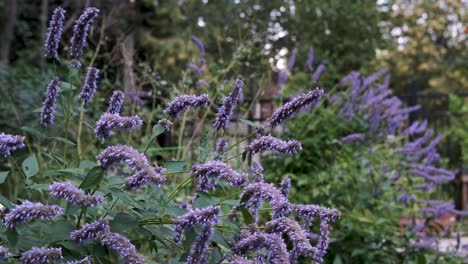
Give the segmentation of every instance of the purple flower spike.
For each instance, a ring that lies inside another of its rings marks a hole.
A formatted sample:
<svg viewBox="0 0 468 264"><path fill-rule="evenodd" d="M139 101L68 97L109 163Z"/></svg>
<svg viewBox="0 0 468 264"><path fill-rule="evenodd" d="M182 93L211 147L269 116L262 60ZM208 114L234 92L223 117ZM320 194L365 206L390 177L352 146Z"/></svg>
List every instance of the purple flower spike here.
<svg viewBox="0 0 468 264"><path fill-rule="evenodd" d="M264 170L261 164L255 161L252 161L252 164L250 169L252 173L254 180L254 182L264 182L264 177L263 172Z"/></svg>
<svg viewBox="0 0 468 264"><path fill-rule="evenodd" d="M267 151L277 151L289 155L295 155L299 151L303 149L299 141L295 140L284 141L280 139L274 137L270 135L267 136L263 136L251 142L251 143L246 149L249 156L253 156L255 154L259 153L263 153Z"/></svg>
<svg viewBox="0 0 468 264"><path fill-rule="evenodd" d="M0 246L0 260L4 260L10 257L12 255L9 252L8 248L4 247L5 246Z"/></svg>
<svg viewBox="0 0 468 264"><path fill-rule="evenodd" d="M312 82L315 83L319 80L322 74L326 71L326 67L322 64L320 64L314 72L312 76Z"/></svg>
<svg viewBox="0 0 468 264"><path fill-rule="evenodd" d="M72 261L68 261L67 264L92 264L91 260L87 257L84 258L80 260Z"/></svg>
<svg viewBox="0 0 468 264"><path fill-rule="evenodd" d="M242 89L245 83L239 78L238 78L232 89L231 93L226 97L224 99L221 107L220 107L213 126L219 129L223 128L224 129L228 128L233 112L235 106L239 100L242 93Z"/></svg>
<svg viewBox="0 0 468 264"><path fill-rule="evenodd" d="M50 21L47 35L45 43L45 56L48 58L58 58L58 48L62 34L63 29L63 25L65 18L65 11L62 7L57 7L54 11L52 17Z"/></svg>
<svg viewBox="0 0 468 264"><path fill-rule="evenodd" d="M106 233L102 233L99 238L102 245L114 250L119 254L122 259L124 263L133 264L145 264L144 258L140 255L136 249L136 247L132 244L130 240L124 236L117 233L108 232Z"/></svg>
<svg viewBox="0 0 468 264"><path fill-rule="evenodd" d="M219 160L220 160L224 159L225 153L223 153L227 150L228 146L228 143L226 139L224 138L219 138L216 144L215 149L216 154L220 156L216 159Z"/></svg>
<svg viewBox="0 0 468 264"><path fill-rule="evenodd" d="M151 166L145 155L141 153L129 146L123 145L115 145L108 147L97 156L98 164L105 169L108 169L118 163L123 163L135 170L135 173L126 179L125 187L130 190L142 188L145 184L150 184L156 186L166 183L166 179L163 174L165 169L157 166Z"/></svg>
<svg viewBox="0 0 468 264"><path fill-rule="evenodd" d="M205 226L196 239L191 250L187 259L187 264L199 264L204 263L208 264L205 254L208 248L208 244L214 231L213 227L211 226Z"/></svg>
<svg viewBox="0 0 468 264"><path fill-rule="evenodd" d="M25 145L24 142L26 138L23 136L8 134L2 132L1 134L0 132L0 154L1 154L5 157L6 157L12 154L10 153L16 150L20 148L24 148Z"/></svg>
<svg viewBox="0 0 468 264"><path fill-rule="evenodd" d="M356 133L343 137L341 140L341 142L346 143L352 142L360 140L363 140L365 137L365 135L361 133Z"/></svg>
<svg viewBox="0 0 468 264"><path fill-rule="evenodd" d="M274 218L290 214L290 206L289 202L285 196L271 184L262 182L255 182L257 183L252 183L245 187L244 190L240 196L240 200L243 201L243 206L248 209L255 216L258 212L258 204L264 201L269 202L274 212Z"/></svg>
<svg viewBox="0 0 468 264"><path fill-rule="evenodd" d="M74 231L70 234L70 239L76 242L83 243L87 242L91 240L99 238L102 234L110 232L109 222L103 219L99 219L91 223L84 225L81 229Z"/></svg>
<svg viewBox="0 0 468 264"><path fill-rule="evenodd" d="M186 111L189 107L207 107L209 104L209 99L208 94L203 94L199 96L189 95L182 95L177 97L172 101L164 111L164 113L172 116L177 117L182 113Z"/></svg>
<svg viewBox="0 0 468 264"><path fill-rule="evenodd" d="M79 67L80 69L82 65L81 62L77 59L72 59L71 61L70 59L70 63L69 61L71 67L79 69Z"/></svg>
<svg viewBox="0 0 468 264"><path fill-rule="evenodd" d="M314 52L313 48L310 48L308 54L306 64L308 70L312 72L313 68Z"/></svg>
<svg viewBox="0 0 468 264"><path fill-rule="evenodd" d="M111 135L112 130L127 131L134 130L139 128L143 125L143 121L137 116L121 116L118 114L104 113L96 123L95 134L96 138L101 140Z"/></svg>
<svg viewBox="0 0 468 264"><path fill-rule="evenodd" d="M6 214L4 221L5 225L9 228L13 228L21 224L37 219L43 220L47 219L51 219L62 214L64 209L56 205L46 205L39 203L32 203L28 201L24 201L21 205L16 205L10 212Z"/></svg>
<svg viewBox="0 0 468 264"><path fill-rule="evenodd" d="M164 118L160 120L159 119L158 124L159 124L163 126L164 126L165 130L168 131L170 130L173 124L170 120Z"/></svg>
<svg viewBox="0 0 468 264"><path fill-rule="evenodd" d="M76 204L82 207L93 207L98 205L103 202L103 197L98 195L88 195L82 190L81 190L69 182L56 182L49 186L50 194L56 198L64 200L71 203Z"/></svg>
<svg viewBox="0 0 468 264"><path fill-rule="evenodd" d="M49 263L57 261L63 258L61 248L48 248L44 247L38 248L39 247L34 247L31 249L21 254L20 261L21 264L34 264Z"/></svg>
<svg viewBox="0 0 468 264"><path fill-rule="evenodd" d="M69 53L70 57L75 59L79 57L83 54L84 49L86 45L86 40L89 28L92 23L99 13L99 9L93 7L89 7L85 9L85 10L79 18L75 23L73 29L73 35L70 40L70 44Z"/></svg>
<svg viewBox="0 0 468 264"><path fill-rule="evenodd" d="M87 72L80 96L80 98L83 102L87 103L91 102L92 99L97 88L97 81L99 77L99 69L93 67L89 67Z"/></svg>
<svg viewBox="0 0 468 264"><path fill-rule="evenodd" d="M281 182L280 186L281 188L281 193L286 197L288 197L291 187L291 181L289 177L287 176L285 176Z"/></svg>
<svg viewBox="0 0 468 264"><path fill-rule="evenodd" d="M269 234L262 232L255 232L249 236L238 241L236 245L232 249L233 253L237 255L246 255L250 252L259 250L265 247L268 251L268 263L277 264L286 264L290 263L290 257L283 239L279 236L275 234Z"/></svg>
<svg viewBox="0 0 468 264"><path fill-rule="evenodd" d="M197 178L199 183L198 190L205 192L215 189L216 184L216 179L222 179L226 181L229 186L240 186L248 181L248 175L244 173L239 173L234 170L227 164L223 162L219 161L210 161L200 164L196 164L192 166L191 174L196 180Z"/></svg>
<svg viewBox="0 0 468 264"><path fill-rule="evenodd" d="M204 45L200 39L195 36L192 35L191 37L191 41L196 45L202 56L206 55L205 54L205 49Z"/></svg>
<svg viewBox="0 0 468 264"><path fill-rule="evenodd" d="M123 105L125 96L123 92L116 90L118 91L114 91L110 99L109 100L109 106L107 112L107 113L114 114L119 114Z"/></svg>
<svg viewBox="0 0 468 264"><path fill-rule="evenodd" d="M272 116L267 119L267 121L270 125L273 128L285 122L291 118L295 115L304 107L317 104L324 92L321 88L316 88L316 89L303 94L294 98L283 106L275 111Z"/></svg>
<svg viewBox="0 0 468 264"><path fill-rule="evenodd" d="M40 120L41 124L46 125L44 126L52 125L54 122L54 114L55 112L56 102L59 92L60 81L59 77L54 77L49 83L47 89L45 96L47 96L46 97L43 103L41 111Z"/></svg>
<svg viewBox="0 0 468 264"><path fill-rule="evenodd" d="M177 244L181 244L181 237L184 230L191 228L197 225L200 225L204 227L211 227L215 225L218 221L221 211L220 206L210 206L200 209L196 209L192 210L184 215L181 216L174 220L174 230L176 233L174 240Z"/></svg>

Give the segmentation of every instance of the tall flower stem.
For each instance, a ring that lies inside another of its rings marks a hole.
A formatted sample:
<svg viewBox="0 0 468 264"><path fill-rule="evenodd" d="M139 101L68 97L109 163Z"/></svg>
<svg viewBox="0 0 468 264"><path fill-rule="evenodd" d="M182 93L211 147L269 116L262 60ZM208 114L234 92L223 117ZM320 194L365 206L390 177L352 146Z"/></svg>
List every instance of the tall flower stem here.
<svg viewBox="0 0 468 264"><path fill-rule="evenodd" d="M83 110L85 103L86 102L82 101L81 106L80 112L78 129L76 141L77 141L77 148L80 161L81 159L82 161L83 157L81 142L82 126L84 118L84 112Z"/></svg>

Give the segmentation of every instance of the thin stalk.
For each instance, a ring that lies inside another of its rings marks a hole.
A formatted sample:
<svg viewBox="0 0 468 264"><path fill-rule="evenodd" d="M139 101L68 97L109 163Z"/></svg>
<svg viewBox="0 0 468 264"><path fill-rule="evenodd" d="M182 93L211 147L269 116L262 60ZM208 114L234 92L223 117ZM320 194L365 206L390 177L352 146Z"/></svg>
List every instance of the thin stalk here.
<svg viewBox="0 0 468 264"><path fill-rule="evenodd" d="M251 137L256 134L256 132L252 132L252 133L246 136L239 141L234 144L230 146L224 151L218 154L214 159L216 159L223 155L223 154L227 152L241 143Z"/></svg>
<svg viewBox="0 0 468 264"><path fill-rule="evenodd" d="M83 153L81 149L81 140L82 128L84 117L84 112L83 110L85 103L86 102L82 101L81 106L79 119L79 123L77 135L76 142L77 140L77 148L80 161L81 160L83 159Z"/></svg>
<svg viewBox="0 0 468 264"><path fill-rule="evenodd" d="M168 206L167 205L175 196L176 195L182 190L182 188L186 187L193 179L194 178L190 176L178 185L176 187L169 195L168 198L164 204L164 206Z"/></svg>
<svg viewBox="0 0 468 264"><path fill-rule="evenodd" d="M179 132L178 139L178 146L182 146L182 141L185 127L188 111L184 112L182 122L181 128ZM180 159L181 154L182 154L180 149L178 149L176 157L177 157L177 160L181 160Z"/></svg>
<svg viewBox="0 0 468 264"><path fill-rule="evenodd" d="M240 156L244 154L244 152L240 152L242 153L239 153L224 160L223 162L226 162Z"/></svg>

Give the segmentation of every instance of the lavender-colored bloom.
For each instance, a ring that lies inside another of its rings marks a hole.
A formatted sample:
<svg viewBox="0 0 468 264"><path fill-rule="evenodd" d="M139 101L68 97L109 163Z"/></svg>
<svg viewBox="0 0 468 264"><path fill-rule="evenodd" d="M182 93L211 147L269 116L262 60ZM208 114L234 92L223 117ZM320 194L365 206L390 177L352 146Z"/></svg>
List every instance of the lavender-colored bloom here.
<svg viewBox="0 0 468 264"><path fill-rule="evenodd" d="M49 58L58 58L58 48L62 34L63 29L63 25L65 18L65 11L62 7L57 7L54 11L51 19L49 25L48 31L45 43L45 56Z"/></svg>
<svg viewBox="0 0 468 264"><path fill-rule="evenodd" d="M46 97L43 103L41 111L40 120L41 124L45 125L45 126L54 124L54 114L56 105L56 101L59 93L60 80L59 77L54 77L49 83L47 89L45 96L47 96Z"/></svg>
<svg viewBox="0 0 468 264"><path fill-rule="evenodd" d="M238 101L240 97L244 83L242 79L238 78L233 87L231 92L228 96L224 98L223 102L217 114L216 119L213 125L215 127L218 129L225 129L229 126L230 120L232 116L234 108Z"/></svg>
<svg viewBox="0 0 468 264"><path fill-rule="evenodd" d="M205 87L210 88L211 84L207 80L201 79L203 80L198 80L196 84L197 89L198 88L201 88L203 86L207 86Z"/></svg>
<svg viewBox="0 0 468 264"><path fill-rule="evenodd" d="M21 264L34 264L49 263L57 261L62 258L62 252L61 248L59 248L33 247L33 248L21 254L20 261Z"/></svg>
<svg viewBox="0 0 468 264"><path fill-rule="evenodd" d="M308 54L306 62L307 69L312 72L313 68L314 52L313 48L310 48L308 52Z"/></svg>
<svg viewBox="0 0 468 264"><path fill-rule="evenodd" d="M167 131L169 131L171 128L173 124L170 120L164 118L160 120L159 119L158 124L162 125L165 129Z"/></svg>
<svg viewBox="0 0 468 264"><path fill-rule="evenodd" d="M307 205L295 204L293 207L297 214L298 214L299 218L304 220L304 226L305 228L309 228L311 223L313 219L318 218L324 220L328 222L332 222L341 217L341 213L338 210L320 206L316 205Z"/></svg>
<svg viewBox="0 0 468 264"><path fill-rule="evenodd" d="M237 255L246 255L250 252L259 250L265 247L268 251L268 263L277 264L285 264L290 263L290 257L283 239L279 236L275 234L269 234L262 232L255 232L249 236L240 240L236 244L232 249L233 253Z"/></svg>
<svg viewBox="0 0 468 264"><path fill-rule="evenodd" d="M347 143L355 141L362 140L365 138L365 135L361 133L353 133L355 134L351 134L342 138L341 141L342 142Z"/></svg>
<svg viewBox="0 0 468 264"><path fill-rule="evenodd" d="M201 264L203 263L208 264L208 262L205 255L206 252L208 247L208 243L214 231L213 227L211 226L205 226L198 236L197 237L187 258L187 264Z"/></svg>
<svg viewBox="0 0 468 264"><path fill-rule="evenodd" d="M312 76L312 82L315 83L318 81L322 74L326 71L326 67L322 64L320 64L314 72Z"/></svg>
<svg viewBox="0 0 468 264"><path fill-rule="evenodd" d="M267 121L270 125L273 128L283 123L294 116L296 114L304 107L309 105L313 105L317 104L323 94L323 90L317 87L316 89L303 94L294 98L283 106L275 111L272 116L267 119Z"/></svg>
<svg viewBox="0 0 468 264"><path fill-rule="evenodd" d="M97 156L98 164L105 169L108 169L118 163L124 163L136 171L133 175L127 178L125 185L126 189L138 189L143 187L143 185L149 184L159 186L165 183L166 179L163 174L164 172L164 168L157 166L151 166L148 161L145 155L141 153L129 146L123 145L115 145L108 147Z"/></svg>
<svg viewBox="0 0 468 264"><path fill-rule="evenodd" d="M70 239L76 242L83 243L87 242L90 240L97 239L103 234L110 232L110 228L109 223L107 220L103 219L99 219L91 223L84 225L81 229L74 231L70 234Z"/></svg>
<svg viewBox="0 0 468 264"><path fill-rule="evenodd" d="M277 84L278 88L282 88L282 87L286 82L288 77L288 73L285 71L280 71L278 74ZM279 90L276 92L279 93Z"/></svg>
<svg viewBox="0 0 468 264"><path fill-rule="evenodd" d="M143 125L143 121L137 116L121 116L118 114L104 113L96 123L95 134L97 139L101 140L107 137L111 134L112 130L126 131L138 129Z"/></svg>
<svg viewBox="0 0 468 264"><path fill-rule="evenodd" d="M248 175L244 173L239 173L234 170L227 164L221 161L209 161L205 163L192 165L191 174L196 180L197 178L199 183L198 190L205 192L215 189L216 184L216 179L222 179L226 181L229 186L240 186L248 181Z"/></svg>
<svg viewBox="0 0 468 264"><path fill-rule="evenodd" d="M221 211L220 206L209 206L204 208L191 210L187 213L177 218L174 222L174 231L176 232L176 236L174 237L174 241L179 244L181 243L181 237L184 230L191 228L197 225L200 225L204 227L212 227L217 223L220 216Z"/></svg>
<svg viewBox="0 0 468 264"><path fill-rule="evenodd" d="M250 260L244 257L236 255L229 261L229 264L259 264L252 260Z"/></svg>
<svg viewBox="0 0 468 264"><path fill-rule="evenodd" d="M437 168L430 166L426 166L418 165L414 167L409 171L413 174L421 177L427 181L432 182L437 184L442 182L445 181L450 181L454 179L456 175L452 172L444 169Z"/></svg>
<svg viewBox="0 0 468 264"><path fill-rule="evenodd" d="M99 238L102 245L107 247L116 251L122 259L124 263L131 264L143 264L145 263L144 259L138 252L136 248L129 239L124 236L117 233L108 232L106 233L102 233Z"/></svg>
<svg viewBox="0 0 468 264"><path fill-rule="evenodd" d="M92 264L91 260L87 257L84 258L80 260L70 261L69 261L65 264Z"/></svg>
<svg viewBox="0 0 468 264"><path fill-rule="evenodd" d="M69 61L71 67L75 68L79 69L77 68L81 68L82 64L81 63L78 59L72 59L71 61L70 59L70 63Z"/></svg>
<svg viewBox="0 0 468 264"><path fill-rule="evenodd" d="M205 54L205 49L204 45L201 40L196 37L197 36L192 35L191 37L191 41L196 45L202 56L206 55Z"/></svg>
<svg viewBox="0 0 468 264"><path fill-rule="evenodd" d="M56 198L62 199L66 201L71 203L80 205L82 207L93 207L98 205L103 202L103 197L98 195L88 195L82 190L81 190L69 182L56 182L49 186L50 194Z"/></svg>
<svg viewBox="0 0 468 264"><path fill-rule="evenodd" d="M411 198L411 194L407 193L404 193L400 195L398 199L399 202L405 204L407 204L409 199Z"/></svg>
<svg viewBox="0 0 468 264"><path fill-rule="evenodd" d="M267 136L263 136L253 141L249 145L246 149L249 156L253 156L255 154L259 153L263 153L267 151L277 151L289 155L295 155L299 151L303 149L299 141L295 140L284 141L280 139L274 137L270 135Z"/></svg>
<svg viewBox="0 0 468 264"><path fill-rule="evenodd" d="M415 185L413 188L417 190L422 190L427 191L432 190L438 185L434 183L425 183L423 184Z"/></svg>
<svg viewBox="0 0 468 264"><path fill-rule="evenodd" d="M256 215L259 208L257 207L259 202L266 201L270 203L274 213L274 218L290 214L290 205L288 199L278 190L271 184L262 182L255 182L257 183L252 183L245 187L243 191L240 196L240 200L243 201L243 206L250 210L252 215Z"/></svg>
<svg viewBox="0 0 468 264"><path fill-rule="evenodd" d="M11 254L8 249L8 248L4 246L0 246L0 260L4 260L10 257L11 255Z"/></svg>
<svg viewBox="0 0 468 264"><path fill-rule="evenodd" d="M199 96L189 95L182 95L175 98L168 106L164 111L164 113L175 117L179 116L182 112L185 112L188 108L189 107L207 107L209 104L209 99L208 94L203 94Z"/></svg>
<svg viewBox="0 0 468 264"><path fill-rule="evenodd" d="M315 248L313 248L306 234L298 222L292 219L285 217L281 217L269 221L266 225L265 231L268 233L272 233L280 235L284 233L287 234L293 245L293 248L291 252L291 262L295 262L300 255L310 255L315 252Z"/></svg>
<svg viewBox="0 0 468 264"><path fill-rule="evenodd" d="M373 83L388 72L388 68L384 68L378 71L373 74L370 75L363 80L363 86L365 87Z"/></svg>
<svg viewBox="0 0 468 264"><path fill-rule="evenodd" d="M92 102L91 101L97 88L97 81L99 78L99 69L93 67L89 67L87 72L80 96L80 99L86 103Z"/></svg>
<svg viewBox="0 0 468 264"><path fill-rule="evenodd" d="M422 122L416 121L411 124L404 132L405 135L414 135L419 134L425 131L427 127L428 123L426 119Z"/></svg>
<svg viewBox="0 0 468 264"><path fill-rule="evenodd" d="M92 23L99 13L99 9L93 7L89 7L85 9L85 10L79 18L75 23L73 29L73 35L70 41L70 45L69 54L71 58L76 58L80 57L83 53L84 49L86 45L86 40L89 28Z"/></svg>
<svg viewBox="0 0 468 264"><path fill-rule="evenodd" d="M227 150L228 146L228 141L224 138L219 138L216 144L215 148L215 152L217 156L216 160L220 160L224 159L225 155L225 151Z"/></svg>
<svg viewBox="0 0 468 264"><path fill-rule="evenodd" d="M264 177L263 172L264 170L261 164L255 161L252 161L252 164L250 169L252 173L254 180L254 182L264 182Z"/></svg>
<svg viewBox="0 0 468 264"><path fill-rule="evenodd" d="M286 197L288 197L291 187L291 181L289 177L287 176L285 176L281 182L280 186L281 188L281 193Z"/></svg>
<svg viewBox="0 0 468 264"><path fill-rule="evenodd" d="M107 110L107 113L114 114L119 114L123 105L124 101L125 94L121 91L117 90L115 91L114 91L110 99L109 100L109 106Z"/></svg>
<svg viewBox="0 0 468 264"><path fill-rule="evenodd" d="M32 203L28 201L24 201L21 205L16 205L10 212L6 214L4 221L5 225L9 228L13 228L18 225L37 219L43 220L47 219L51 219L62 214L64 209L56 205L46 205L39 203Z"/></svg>
<svg viewBox="0 0 468 264"><path fill-rule="evenodd" d="M427 249L431 248L431 247L435 242L436 244L437 238L435 237L429 237L425 236L421 238L418 241L413 244L413 247L423 249Z"/></svg>
<svg viewBox="0 0 468 264"><path fill-rule="evenodd" d="M24 142L26 138L23 136L8 134L1 132L0 135L0 153L5 157L6 157L12 154L10 153L16 150L20 148L24 148L25 145Z"/></svg>

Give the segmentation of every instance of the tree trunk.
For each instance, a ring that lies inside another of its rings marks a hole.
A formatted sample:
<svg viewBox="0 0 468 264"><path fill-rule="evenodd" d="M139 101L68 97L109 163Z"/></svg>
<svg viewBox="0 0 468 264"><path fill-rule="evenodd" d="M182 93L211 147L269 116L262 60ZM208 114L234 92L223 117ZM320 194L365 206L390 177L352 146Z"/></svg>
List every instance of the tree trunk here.
<svg viewBox="0 0 468 264"><path fill-rule="evenodd" d="M5 16L4 14L5 19L3 27L3 34L1 42L0 57L0 64L5 65L9 64L11 46L14 36L14 31L16 19L17 4L16 0L6 0Z"/></svg>

